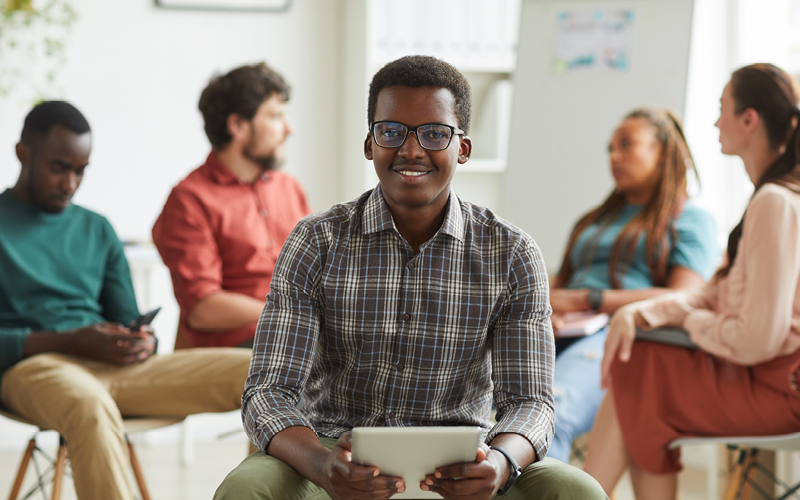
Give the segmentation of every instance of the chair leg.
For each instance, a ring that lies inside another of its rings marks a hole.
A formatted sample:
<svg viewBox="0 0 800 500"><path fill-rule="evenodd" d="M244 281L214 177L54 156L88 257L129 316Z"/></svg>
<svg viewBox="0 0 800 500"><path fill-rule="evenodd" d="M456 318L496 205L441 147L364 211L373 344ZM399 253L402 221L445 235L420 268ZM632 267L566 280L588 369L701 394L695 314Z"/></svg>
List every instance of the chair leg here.
<svg viewBox="0 0 800 500"><path fill-rule="evenodd" d="M750 500L753 492L753 484L754 479L750 473L754 471L757 460L758 449L754 448L750 448L748 451L748 456L745 467L743 480L738 499L741 500Z"/></svg>
<svg viewBox="0 0 800 500"><path fill-rule="evenodd" d="M67 450L65 442L62 436L59 436L59 446L55 465L53 481L52 500L60 500L63 481L67 458Z"/></svg>
<svg viewBox="0 0 800 500"><path fill-rule="evenodd" d="M723 498L723 500L735 500L742 482L745 468L746 456L746 450L741 449L736 463L733 468L733 469L729 475L728 482Z"/></svg>
<svg viewBox="0 0 800 500"><path fill-rule="evenodd" d="M755 451L747 448L740 448L737 461L729 477L723 500L748 500L752 492L747 480L752 464L755 459Z"/></svg>
<svg viewBox="0 0 800 500"><path fill-rule="evenodd" d="M33 437L29 442L28 446L22 458L17 474L12 490L9 496L9 500L17 500L28 466L32 458L34 450L36 446L36 441Z"/></svg>
<svg viewBox="0 0 800 500"><path fill-rule="evenodd" d="M136 481L143 500L151 500L144 476L133 445L126 435L126 441L128 445L130 460Z"/></svg>

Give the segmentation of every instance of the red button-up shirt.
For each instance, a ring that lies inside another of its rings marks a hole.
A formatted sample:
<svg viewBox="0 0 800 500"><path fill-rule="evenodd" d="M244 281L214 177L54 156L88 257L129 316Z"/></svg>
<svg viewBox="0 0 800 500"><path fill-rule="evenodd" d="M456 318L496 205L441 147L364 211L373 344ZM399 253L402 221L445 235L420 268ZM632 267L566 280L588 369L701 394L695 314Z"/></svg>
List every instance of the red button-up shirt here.
<svg viewBox="0 0 800 500"><path fill-rule="evenodd" d="M213 292L221 290L240 293L263 301L269 291L274 266L284 241L300 219L311 212L303 189L293 177L281 171L269 171L253 183L241 181L212 152L204 165L193 171L173 189L153 228L153 240L165 264L170 269L175 295L181 309L182 327L195 347L236 346L254 337L256 323L241 328L210 333L192 330L185 321L190 310L202 299Z"/></svg>

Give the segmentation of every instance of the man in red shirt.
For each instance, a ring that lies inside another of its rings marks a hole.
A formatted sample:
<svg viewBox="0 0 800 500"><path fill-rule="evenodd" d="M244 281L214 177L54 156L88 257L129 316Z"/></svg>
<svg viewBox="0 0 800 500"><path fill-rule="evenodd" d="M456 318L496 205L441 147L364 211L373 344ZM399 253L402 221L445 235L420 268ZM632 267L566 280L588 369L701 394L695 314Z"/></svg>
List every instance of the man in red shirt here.
<svg viewBox="0 0 800 500"><path fill-rule="evenodd" d="M224 75L215 75L202 93L199 104L212 150L204 164L192 172L174 188L153 228L153 240L171 273L175 295L181 309L181 329L194 347L226 346L251 346L257 323L269 291L274 265L284 242L298 221L311 212L303 189L293 177L278 170L284 159L284 144L292 129L284 114L290 88L280 75L263 63L239 67Z"/></svg>

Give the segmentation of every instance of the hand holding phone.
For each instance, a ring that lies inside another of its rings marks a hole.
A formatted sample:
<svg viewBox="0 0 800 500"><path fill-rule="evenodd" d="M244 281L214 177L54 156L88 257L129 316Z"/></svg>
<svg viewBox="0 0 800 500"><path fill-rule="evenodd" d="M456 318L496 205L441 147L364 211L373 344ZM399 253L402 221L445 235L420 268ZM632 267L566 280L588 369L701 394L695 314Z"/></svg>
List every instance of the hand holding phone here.
<svg viewBox="0 0 800 500"><path fill-rule="evenodd" d="M150 325L155 317L161 309L161 306L140 316L129 324L128 327L132 332L138 331L142 326Z"/></svg>

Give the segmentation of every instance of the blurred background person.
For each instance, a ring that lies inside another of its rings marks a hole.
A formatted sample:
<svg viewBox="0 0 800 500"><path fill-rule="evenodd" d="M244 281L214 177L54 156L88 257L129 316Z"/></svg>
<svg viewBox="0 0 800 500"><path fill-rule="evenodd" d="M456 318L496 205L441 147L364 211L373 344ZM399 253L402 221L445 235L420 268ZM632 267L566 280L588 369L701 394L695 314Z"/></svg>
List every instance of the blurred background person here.
<svg viewBox="0 0 800 500"><path fill-rule="evenodd" d="M225 346L251 347L257 322L269 291L274 265L284 241L299 220L311 212L303 189L293 177L279 170L284 160L284 145L292 130L285 113L290 90L282 76L263 63L238 67L226 74L213 77L201 95L199 107L204 119L206 134L213 148L205 164L192 172L173 189L152 230L153 240L172 277L174 293L181 310L180 324L176 347L194 347Z"/></svg>
<svg viewBox="0 0 800 500"><path fill-rule="evenodd" d="M551 302L556 343L555 395L556 405L555 436L547 456L569 462L572 440L590 430L604 392L600 387L600 366L607 329L576 337L559 337L559 330L572 326L565 322L570 313L582 311L611 314L621 306L678 289L698 288L712 275L718 255L718 248L715 242L716 228L711 214L687 201L687 173L694 170L692 158L679 121L671 111L660 109L638 109L628 114L616 129L609 143L609 162L616 187L603 204L583 216L577 223L570 237L561 267L551 291Z"/></svg>
<svg viewBox="0 0 800 500"><path fill-rule="evenodd" d="M800 366L800 186L799 88L795 79L772 64L756 64L735 70L720 99L720 116L716 123L723 154L740 156L755 190L741 221L730 234L726 260L708 285L699 291L671 294L622 307L612 318L603 363L603 382L609 389L591 433L586 469L599 480L607 492L612 490L627 466L638 499L675 499L677 495L677 473L681 470L680 449L668 450L668 442L684 436L730 436L783 434L800 430L800 400L795 382ZM635 326L646 328L668 326L684 328L699 350L634 340Z"/></svg>

